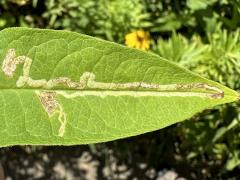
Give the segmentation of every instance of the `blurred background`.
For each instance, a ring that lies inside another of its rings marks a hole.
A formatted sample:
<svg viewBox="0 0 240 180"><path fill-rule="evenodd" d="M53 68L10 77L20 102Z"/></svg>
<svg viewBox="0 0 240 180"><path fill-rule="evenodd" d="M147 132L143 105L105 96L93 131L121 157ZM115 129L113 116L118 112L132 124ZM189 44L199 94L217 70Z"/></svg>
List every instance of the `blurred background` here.
<svg viewBox="0 0 240 180"><path fill-rule="evenodd" d="M240 0L234 0L0 0L0 29L15 26L44 28L69 30L86 34L154 53L173 61L205 77L219 82L236 90L240 90ZM58 147L13 147L0 149L0 161L4 169L7 180L55 179L64 180L81 179L85 180L104 179L155 179L159 180L190 179L240 179L240 106L233 103L205 111L186 121L158 131L126 139L105 143L86 146Z"/></svg>

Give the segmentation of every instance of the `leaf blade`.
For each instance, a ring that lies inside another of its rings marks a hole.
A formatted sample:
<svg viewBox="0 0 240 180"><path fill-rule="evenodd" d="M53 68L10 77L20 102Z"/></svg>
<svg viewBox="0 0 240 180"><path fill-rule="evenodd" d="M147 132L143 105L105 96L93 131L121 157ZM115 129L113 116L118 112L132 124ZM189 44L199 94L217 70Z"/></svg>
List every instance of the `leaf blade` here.
<svg viewBox="0 0 240 180"><path fill-rule="evenodd" d="M61 145L84 144L107 141L140 134L162 128L191 117L198 112L216 105L232 102L238 100L238 93L217 83L203 78L157 56L87 36L65 31L60 31L20 28L11 28L0 32L0 57L2 65L10 49L15 49L16 67L12 64L11 57L5 67L14 67L13 77L6 74L7 69L0 72L0 91L2 96L0 114L2 115L0 129L0 146L33 144L40 145ZM27 68L27 60L31 61L28 72ZM93 80L85 75L87 71L89 76L94 75ZM29 74L29 78L23 74L25 68L25 74ZM221 92L225 94L221 98ZM213 97L216 93L218 97Z"/></svg>

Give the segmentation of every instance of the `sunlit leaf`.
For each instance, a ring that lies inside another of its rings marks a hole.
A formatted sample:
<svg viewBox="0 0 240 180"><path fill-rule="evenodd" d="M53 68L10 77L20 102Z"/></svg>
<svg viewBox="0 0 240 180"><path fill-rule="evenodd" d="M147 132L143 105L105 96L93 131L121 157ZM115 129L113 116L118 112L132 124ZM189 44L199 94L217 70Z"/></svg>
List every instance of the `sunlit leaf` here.
<svg viewBox="0 0 240 180"><path fill-rule="evenodd" d="M160 129L170 125L184 120L203 110L220 104L232 102L238 100L238 93L215 82L205 79L162 58L139 50L129 48L95 38L67 31L61 31L19 28L12 28L0 31L0 57L1 61L0 84L0 146L21 145L63 145L84 144L108 141L140 134Z"/></svg>

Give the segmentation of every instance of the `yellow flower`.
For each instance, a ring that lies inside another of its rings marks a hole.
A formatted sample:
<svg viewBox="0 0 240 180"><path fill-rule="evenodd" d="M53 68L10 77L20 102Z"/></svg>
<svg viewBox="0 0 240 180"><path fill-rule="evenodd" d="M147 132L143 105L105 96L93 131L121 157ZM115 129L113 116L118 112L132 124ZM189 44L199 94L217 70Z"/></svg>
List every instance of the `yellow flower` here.
<svg viewBox="0 0 240 180"><path fill-rule="evenodd" d="M144 50L148 50L150 47L150 37L149 33L144 31L145 30L140 30L133 32L126 35L125 38L125 44L129 47L136 48Z"/></svg>

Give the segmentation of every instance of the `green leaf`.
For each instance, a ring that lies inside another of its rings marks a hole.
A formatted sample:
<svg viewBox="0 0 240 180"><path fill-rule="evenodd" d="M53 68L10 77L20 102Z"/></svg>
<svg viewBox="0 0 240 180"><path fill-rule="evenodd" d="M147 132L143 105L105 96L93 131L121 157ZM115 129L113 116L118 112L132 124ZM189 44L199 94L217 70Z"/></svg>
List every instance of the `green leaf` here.
<svg viewBox="0 0 240 180"><path fill-rule="evenodd" d="M187 0L187 5L191 10L195 11L203 9L206 9L208 6L212 5L218 1L216 0Z"/></svg>
<svg viewBox="0 0 240 180"><path fill-rule="evenodd" d="M160 129L170 125L184 120L203 110L220 104L232 102L238 100L238 93L217 83L198 76L158 56L134 49L129 48L109 42L72 32L21 28L11 28L0 31L0 61L1 65L0 78L0 146L23 145L63 145L84 144L108 141L140 134Z"/></svg>
<svg viewBox="0 0 240 180"><path fill-rule="evenodd" d="M226 169L229 171L231 171L238 166L240 166L240 151L238 150L234 150L234 151L231 155L231 157L227 160L226 165Z"/></svg>

